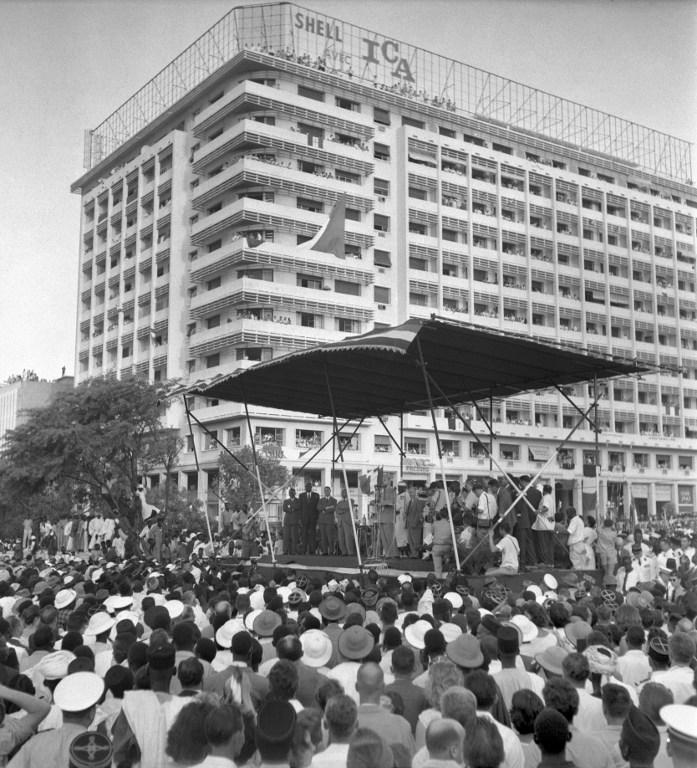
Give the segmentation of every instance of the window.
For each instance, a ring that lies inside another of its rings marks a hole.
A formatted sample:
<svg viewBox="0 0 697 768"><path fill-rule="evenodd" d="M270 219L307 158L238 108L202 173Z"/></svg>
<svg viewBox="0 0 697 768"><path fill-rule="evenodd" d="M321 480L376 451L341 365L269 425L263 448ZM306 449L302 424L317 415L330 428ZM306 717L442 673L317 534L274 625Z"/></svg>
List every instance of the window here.
<svg viewBox="0 0 697 768"><path fill-rule="evenodd" d="M667 470L672 468L672 456L668 455L657 454L656 459L656 465L658 469L663 469Z"/></svg>
<svg viewBox="0 0 697 768"><path fill-rule="evenodd" d="M169 293L164 293L164 294L156 298L155 309L156 312L167 308L169 303Z"/></svg>
<svg viewBox="0 0 697 768"><path fill-rule="evenodd" d="M131 349L130 345L124 345L122 348L122 356L123 358L127 358L131 356Z"/></svg>
<svg viewBox="0 0 697 768"><path fill-rule="evenodd" d="M404 442L404 450L407 455L428 455L428 446L426 438L421 438L405 437Z"/></svg>
<svg viewBox="0 0 697 768"><path fill-rule="evenodd" d="M255 430L254 440L255 444L275 444L281 446L284 442L284 429L280 428L266 427L256 427Z"/></svg>
<svg viewBox="0 0 697 768"><path fill-rule="evenodd" d="M225 444L228 448L239 447L241 443L241 427L233 427L225 429Z"/></svg>
<svg viewBox="0 0 697 768"><path fill-rule="evenodd" d="M649 455L646 453L633 453L633 463L635 468L640 469L644 469L648 467L649 461Z"/></svg>
<svg viewBox="0 0 697 768"><path fill-rule="evenodd" d="M340 181L347 182L345 183L360 184L361 182L361 178L359 174L350 172L342 169L337 168L335 171L335 178Z"/></svg>
<svg viewBox="0 0 697 768"><path fill-rule="evenodd" d="M220 326L221 319L219 314L211 317L206 320L206 324L208 329L212 329Z"/></svg>
<svg viewBox="0 0 697 768"><path fill-rule="evenodd" d="M360 436L356 434L353 435L341 433L338 436L339 447L346 451L356 451L360 450Z"/></svg>
<svg viewBox="0 0 697 768"><path fill-rule="evenodd" d="M349 295L360 296L360 285L356 283L351 282L337 279L335 282L335 292Z"/></svg>
<svg viewBox="0 0 697 768"><path fill-rule="evenodd" d="M470 442L470 458L483 459L487 457L487 453L483 445L475 442Z"/></svg>
<svg viewBox="0 0 697 768"><path fill-rule="evenodd" d="M296 284L298 287L309 288L318 290L322 290L323 286L323 282L321 277L311 276L312 275L297 274L296 279Z"/></svg>
<svg viewBox="0 0 697 768"><path fill-rule="evenodd" d="M217 441L218 437L218 430L209 430L209 432L205 432L203 436L203 449L208 451L217 449L218 445Z"/></svg>
<svg viewBox="0 0 697 768"><path fill-rule="evenodd" d="M402 116L402 125L405 126L414 127L422 130L426 127L424 121L408 117L409 116Z"/></svg>
<svg viewBox="0 0 697 768"><path fill-rule="evenodd" d="M266 358L263 347L247 347L245 348L238 348L236 351L236 360L260 361Z"/></svg>
<svg viewBox="0 0 697 768"><path fill-rule="evenodd" d="M456 134L455 130L446 128L442 126L439 126L439 134L446 137L456 139Z"/></svg>
<svg viewBox="0 0 697 768"><path fill-rule="evenodd" d="M246 278L271 282L273 282L273 269L245 269L243 270L238 270L237 275L238 279Z"/></svg>
<svg viewBox="0 0 697 768"><path fill-rule="evenodd" d="M323 213L324 209L324 206L322 202L309 199L308 198L298 197L297 200L297 209L305 210L317 213Z"/></svg>
<svg viewBox="0 0 697 768"><path fill-rule="evenodd" d="M206 288L208 291L213 290L221 286L221 278L222 277L218 276L206 282Z"/></svg>
<svg viewBox="0 0 697 768"><path fill-rule="evenodd" d="M345 208L345 219L347 220L356 221L360 222L361 218L361 212L357 209L349 208Z"/></svg>
<svg viewBox="0 0 697 768"><path fill-rule="evenodd" d="M422 200L427 200L428 195L427 190L417 187L409 186L408 193L409 197L412 198Z"/></svg>
<svg viewBox="0 0 697 768"><path fill-rule="evenodd" d="M379 214L374 214L374 229L379 232L389 232L390 221L389 217Z"/></svg>
<svg viewBox="0 0 697 768"><path fill-rule="evenodd" d="M390 289L385 287L374 286L374 301L378 304L390 304Z"/></svg>
<svg viewBox="0 0 697 768"><path fill-rule="evenodd" d="M390 189L390 185L388 180L376 178L374 180L374 193L379 196L385 197L389 196Z"/></svg>
<svg viewBox="0 0 697 768"><path fill-rule="evenodd" d="M453 242L458 242L458 235L457 231L445 228L442 228L442 239Z"/></svg>
<svg viewBox="0 0 697 768"><path fill-rule="evenodd" d="M515 461L519 460L520 456L520 446L516 444L510 444L500 443L500 455L502 459L509 461Z"/></svg>
<svg viewBox="0 0 697 768"><path fill-rule="evenodd" d="M214 354L210 355L205 358L205 364L207 368L211 368L216 367L220 364L220 356L219 352Z"/></svg>
<svg viewBox="0 0 697 768"><path fill-rule="evenodd" d="M360 103L353 101L340 97L335 97L335 103L337 107L351 111L360 112Z"/></svg>
<svg viewBox="0 0 697 768"><path fill-rule="evenodd" d="M381 453L390 453L392 449L392 445L391 441L389 437L385 435L374 435L374 451Z"/></svg>
<svg viewBox="0 0 697 768"><path fill-rule="evenodd" d="M693 470L693 457L688 455L680 455L678 458L679 469L684 470Z"/></svg>
<svg viewBox="0 0 697 768"><path fill-rule="evenodd" d="M324 102L325 98L325 94L321 91L306 86L298 85L298 95L307 98L317 101Z"/></svg>
<svg viewBox="0 0 697 768"><path fill-rule="evenodd" d="M185 450L189 453L193 453L194 451L194 440L193 435L189 434L187 435L186 436L186 446Z"/></svg>
<svg viewBox="0 0 697 768"><path fill-rule="evenodd" d="M377 143L375 143L373 152L374 158L379 160L390 161L390 147L388 146Z"/></svg>
<svg viewBox="0 0 697 768"><path fill-rule="evenodd" d="M315 448L319 448L322 444L323 440L323 434L321 431L305 429L296 429L295 434L295 446L301 450L308 451Z"/></svg>
<svg viewBox="0 0 697 768"><path fill-rule="evenodd" d="M391 124L390 115L390 111L376 107L374 109L374 122L383 125L388 126Z"/></svg>
<svg viewBox="0 0 697 768"><path fill-rule="evenodd" d="M377 249L374 250L373 259L374 265L381 267L391 267L391 257L389 252Z"/></svg>
<svg viewBox="0 0 697 768"><path fill-rule="evenodd" d="M309 313L298 313L299 319L299 323L302 327L317 328L321 329L323 326L323 317L320 315L316 315Z"/></svg>
<svg viewBox="0 0 697 768"><path fill-rule="evenodd" d="M450 440L446 439L441 441L441 451L443 456L447 458L460 457L460 441L456 440Z"/></svg>

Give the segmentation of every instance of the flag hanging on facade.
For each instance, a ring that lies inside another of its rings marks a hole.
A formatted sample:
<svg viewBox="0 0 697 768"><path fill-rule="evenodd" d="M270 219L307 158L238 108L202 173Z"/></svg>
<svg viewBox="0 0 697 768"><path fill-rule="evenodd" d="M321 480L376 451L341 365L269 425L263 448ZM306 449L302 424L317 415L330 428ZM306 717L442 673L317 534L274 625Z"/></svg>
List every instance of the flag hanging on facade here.
<svg viewBox="0 0 697 768"><path fill-rule="evenodd" d="M333 254L341 259L345 259L344 242L345 244L345 198L342 194L338 199L327 221L315 235L312 239L302 244L299 248L310 250L314 250Z"/></svg>

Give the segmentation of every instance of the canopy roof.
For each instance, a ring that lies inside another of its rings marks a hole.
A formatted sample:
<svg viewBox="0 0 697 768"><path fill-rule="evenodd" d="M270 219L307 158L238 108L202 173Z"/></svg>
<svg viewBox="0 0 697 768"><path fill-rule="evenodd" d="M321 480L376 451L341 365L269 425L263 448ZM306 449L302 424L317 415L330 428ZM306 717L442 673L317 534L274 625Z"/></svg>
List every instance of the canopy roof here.
<svg viewBox="0 0 697 768"><path fill-rule="evenodd" d="M429 401L421 365L420 349L431 380L432 404L440 407L492 397L509 397L522 392L572 384L594 378L603 379L647 372L649 368L634 361L590 354L575 348L534 340L528 337L435 319L427 320L412 319L398 326L374 330L362 335L292 353L192 387L189 393L262 406L327 416L332 414L332 399L337 417L348 419L410 412L428 407Z"/></svg>

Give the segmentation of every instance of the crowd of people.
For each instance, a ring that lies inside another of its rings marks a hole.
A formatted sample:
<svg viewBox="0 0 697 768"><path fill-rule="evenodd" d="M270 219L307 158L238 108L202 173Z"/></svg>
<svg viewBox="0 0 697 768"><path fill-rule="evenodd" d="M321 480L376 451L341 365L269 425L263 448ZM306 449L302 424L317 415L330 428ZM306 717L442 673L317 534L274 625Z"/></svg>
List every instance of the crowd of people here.
<svg viewBox="0 0 697 768"><path fill-rule="evenodd" d="M463 573L385 576L370 570L357 579L271 567L264 575L250 562L215 556L215 548L195 546L203 537L183 531L176 559L166 562L143 556L123 559L97 545L83 553L50 553L43 547L5 552L0 563L0 765L27 768L101 766L163 768L168 766L334 768L626 768L693 768L697 763L697 586L667 589L649 568L606 584L574 571L524 581L519 592L509 590L496 573L477 580ZM629 546L630 556L657 557L659 573L676 555L663 541L661 555L649 555L651 545L638 530ZM334 514L328 499L323 514Z"/></svg>

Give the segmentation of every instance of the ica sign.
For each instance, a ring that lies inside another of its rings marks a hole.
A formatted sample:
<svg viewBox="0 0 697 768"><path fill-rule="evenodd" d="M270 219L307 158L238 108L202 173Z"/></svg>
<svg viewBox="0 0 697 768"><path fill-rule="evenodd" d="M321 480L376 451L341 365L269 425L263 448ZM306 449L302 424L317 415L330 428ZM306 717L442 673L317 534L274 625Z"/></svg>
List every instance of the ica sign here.
<svg viewBox="0 0 697 768"><path fill-rule="evenodd" d="M408 62L406 58L400 56L400 50L399 43L391 40L380 41L363 38L363 42L367 45L367 54L362 57L369 64L380 64L382 60L394 66L392 76L401 78L410 82L414 82L414 78Z"/></svg>

